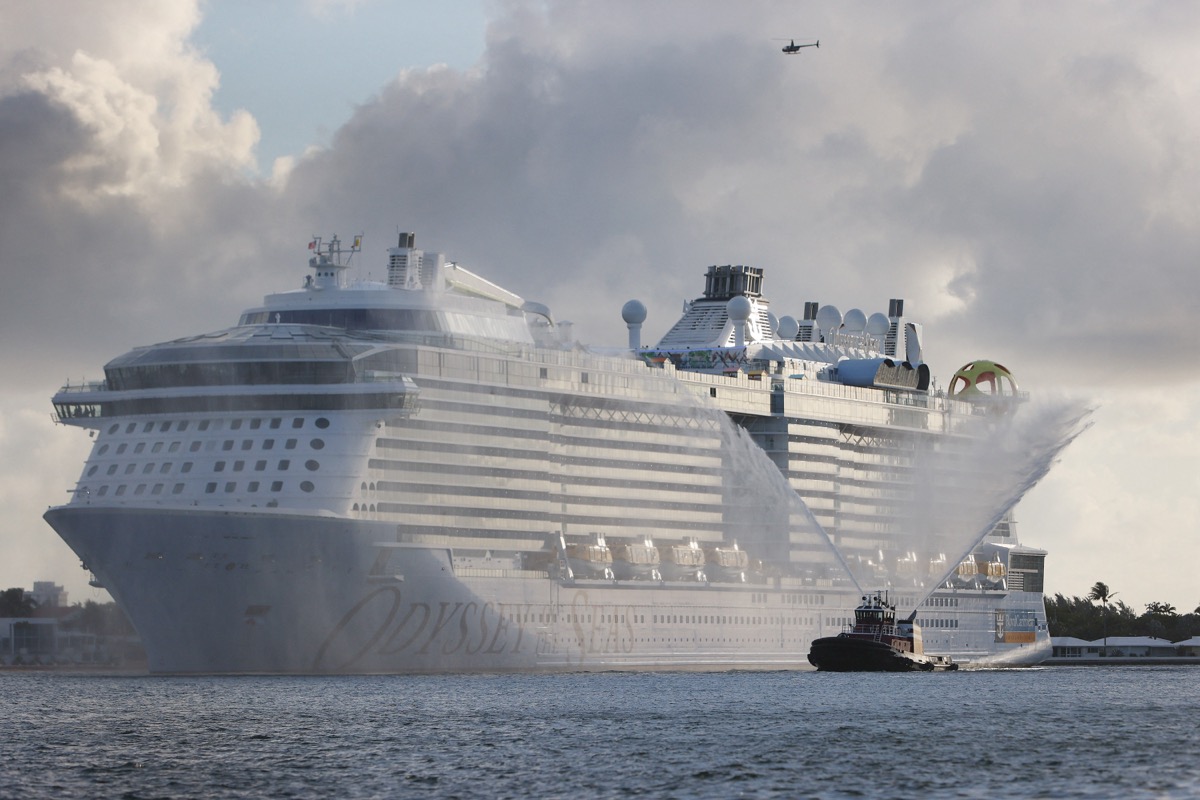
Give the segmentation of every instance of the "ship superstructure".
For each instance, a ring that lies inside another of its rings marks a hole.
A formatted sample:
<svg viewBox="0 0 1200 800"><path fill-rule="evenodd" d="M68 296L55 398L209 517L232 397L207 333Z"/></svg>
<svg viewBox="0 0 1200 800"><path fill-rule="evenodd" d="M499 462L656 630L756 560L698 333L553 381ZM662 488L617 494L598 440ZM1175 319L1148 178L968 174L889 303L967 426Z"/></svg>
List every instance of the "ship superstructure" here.
<svg viewBox="0 0 1200 800"><path fill-rule="evenodd" d="M609 668L802 668L812 641L840 629L852 615L864 582L889 586L899 605L918 606L927 650L974 663L1036 663L1050 652L1041 600L1044 552L1019 545L1008 513L975 536L952 530L954 498L927 501L929 475L967 469L981 407L933 390L919 326L905 319L900 299L884 315L805 303L803 318L774 317L763 294L761 268L710 266L703 295L687 303L680 321L652 348L639 342L646 309L634 300L622 310L631 341L624 352L603 354L578 347L547 310L402 236L388 254L387 282L352 281L348 264L360 247L316 241L302 288L268 296L229 329L136 349L108 363L103 382L64 387L53 399L59 421L95 431L94 446L69 502L45 516L130 616L157 672L389 672Z"/></svg>

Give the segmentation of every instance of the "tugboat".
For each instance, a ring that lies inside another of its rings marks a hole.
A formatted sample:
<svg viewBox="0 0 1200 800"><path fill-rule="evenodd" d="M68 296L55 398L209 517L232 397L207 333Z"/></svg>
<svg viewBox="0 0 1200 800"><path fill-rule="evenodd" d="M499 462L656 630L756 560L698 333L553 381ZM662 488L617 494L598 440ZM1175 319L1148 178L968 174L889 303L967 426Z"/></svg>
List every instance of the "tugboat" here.
<svg viewBox="0 0 1200 800"><path fill-rule="evenodd" d="M924 654L920 629L915 622L916 610L906 619L897 623L895 606L889 602L885 593L878 592L872 597L863 597L862 602L855 610L855 622L852 627L848 626L837 636L820 638L814 641L808 655L808 661L820 671L864 671L877 672L946 671L957 670L958 666L949 657Z"/></svg>

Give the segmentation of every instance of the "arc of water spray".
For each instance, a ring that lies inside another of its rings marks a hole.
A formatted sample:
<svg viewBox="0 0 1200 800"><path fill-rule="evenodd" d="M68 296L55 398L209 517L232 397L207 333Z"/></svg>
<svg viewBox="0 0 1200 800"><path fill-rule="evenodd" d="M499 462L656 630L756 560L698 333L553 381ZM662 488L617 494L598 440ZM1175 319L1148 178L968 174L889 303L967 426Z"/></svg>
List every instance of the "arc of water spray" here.
<svg viewBox="0 0 1200 800"><path fill-rule="evenodd" d="M793 509L800 512L833 555L860 595L863 591L862 587L839 549L803 499L784 475L769 458L764 450L755 443L747 430L733 421L724 410L709 403L703 395L695 395L699 407L711 414L719 428L732 438L731 444L736 443L749 457L749 464L754 466L759 476L782 492Z"/></svg>
<svg viewBox="0 0 1200 800"><path fill-rule="evenodd" d="M1018 460L1012 471L1024 473L1026 477L1016 483L1011 491L1000 502L995 511L978 530L966 548L952 561L948 570L932 583L917 603L918 607L953 575L962 561L974 550L1024 496L1031 489L1048 473L1062 451L1091 426L1089 418L1094 409L1085 403L1069 402L1048 403L1037 418L1018 431L1010 420L1002 432L998 427L988 439L998 439L1007 434L1010 449L1015 450L1027 446L1029 458ZM1043 439L1027 442L1025 438L1036 434L1045 431Z"/></svg>

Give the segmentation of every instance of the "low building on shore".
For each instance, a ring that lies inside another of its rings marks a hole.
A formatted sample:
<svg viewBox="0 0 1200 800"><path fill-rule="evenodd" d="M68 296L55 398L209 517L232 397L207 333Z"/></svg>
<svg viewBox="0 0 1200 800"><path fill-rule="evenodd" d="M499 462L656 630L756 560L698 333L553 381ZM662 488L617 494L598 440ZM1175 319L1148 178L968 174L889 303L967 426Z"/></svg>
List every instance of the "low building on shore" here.
<svg viewBox="0 0 1200 800"><path fill-rule="evenodd" d="M1200 661L1200 636L1179 643L1148 636L1111 636L1090 641L1071 637L1052 637L1052 656L1044 664L1115 663L1139 663Z"/></svg>

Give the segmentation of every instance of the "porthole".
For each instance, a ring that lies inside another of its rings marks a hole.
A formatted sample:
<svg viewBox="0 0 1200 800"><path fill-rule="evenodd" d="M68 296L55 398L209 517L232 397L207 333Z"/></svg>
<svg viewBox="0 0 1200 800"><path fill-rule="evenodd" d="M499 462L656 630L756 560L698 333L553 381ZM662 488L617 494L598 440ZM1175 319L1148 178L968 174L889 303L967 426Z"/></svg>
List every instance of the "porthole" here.
<svg viewBox="0 0 1200 800"><path fill-rule="evenodd" d="M303 427L304 419L299 417L293 419L292 428L297 429Z"/></svg>
<svg viewBox="0 0 1200 800"><path fill-rule="evenodd" d="M87 476L89 477L93 476L97 471L99 466L94 465L88 469Z"/></svg>
<svg viewBox="0 0 1200 800"><path fill-rule="evenodd" d="M310 471L317 471L320 466L319 461L311 459L305 462L305 467Z"/></svg>
<svg viewBox="0 0 1200 800"><path fill-rule="evenodd" d="M162 422L160 426L160 432L167 432L170 430L171 422Z"/></svg>
<svg viewBox="0 0 1200 800"><path fill-rule="evenodd" d="M114 424L109 427L108 432L109 435L114 435L119 429L119 425Z"/></svg>
<svg viewBox="0 0 1200 800"><path fill-rule="evenodd" d="M311 448L315 450L320 450L324 448L325 444L323 440L318 438L313 438L310 443Z"/></svg>
<svg viewBox="0 0 1200 800"><path fill-rule="evenodd" d="M100 446L97 450L97 455L104 455L110 447L106 444Z"/></svg>
<svg viewBox="0 0 1200 800"><path fill-rule="evenodd" d="M185 484L181 483L177 483L173 486L172 493L176 495L183 493L184 488Z"/></svg>
<svg viewBox="0 0 1200 800"><path fill-rule="evenodd" d="M322 417L320 417L315 420L315 426L320 429L325 429L329 427L330 423L329 419Z"/></svg>
<svg viewBox="0 0 1200 800"><path fill-rule="evenodd" d="M117 448L117 454L123 454L127 449L127 443L120 443Z"/></svg>
<svg viewBox="0 0 1200 800"><path fill-rule="evenodd" d="M308 493L313 492L315 488L314 484L310 481L304 481L300 483L300 489L304 492Z"/></svg>
<svg viewBox="0 0 1200 800"><path fill-rule="evenodd" d="M270 491L275 492L280 492L283 487L282 481L275 481L271 483Z"/></svg>
<svg viewBox="0 0 1200 800"><path fill-rule="evenodd" d="M136 428L136 423L129 423L126 427L126 433L128 434L133 433Z"/></svg>
<svg viewBox="0 0 1200 800"><path fill-rule="evenodd" d="M118 465L113 464L108 467L106 474L108 475L114 475L118 469Z"/></svg>

